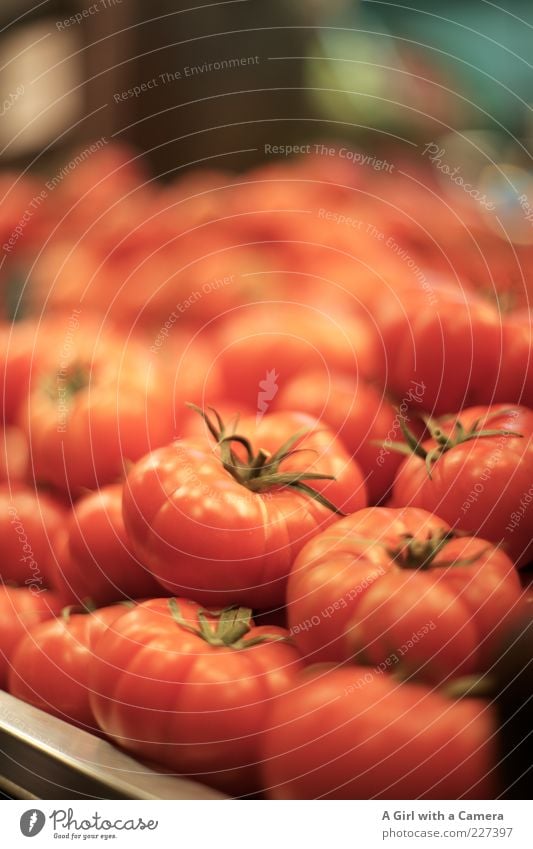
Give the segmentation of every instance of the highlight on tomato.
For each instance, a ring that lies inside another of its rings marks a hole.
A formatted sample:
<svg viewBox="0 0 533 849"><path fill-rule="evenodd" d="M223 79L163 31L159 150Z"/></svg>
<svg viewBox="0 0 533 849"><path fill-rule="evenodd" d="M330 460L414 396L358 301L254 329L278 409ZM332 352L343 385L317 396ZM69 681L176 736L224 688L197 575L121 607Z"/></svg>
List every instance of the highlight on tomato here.
<svg viewBox="0 0 533 849"><path fill-rule="evenodd" d="M308 416L298 413L274 413L225 425L215 412L205 415L212 439L178 440L146 456L133 467L124 486L123 518L135 554L169 593L186 595L207 604L239 603L266 610L284 603L286 582L292 562L306 541L331 523L338 513L350 513L366 505L366 491L361 471L334 434Z"/></svg>

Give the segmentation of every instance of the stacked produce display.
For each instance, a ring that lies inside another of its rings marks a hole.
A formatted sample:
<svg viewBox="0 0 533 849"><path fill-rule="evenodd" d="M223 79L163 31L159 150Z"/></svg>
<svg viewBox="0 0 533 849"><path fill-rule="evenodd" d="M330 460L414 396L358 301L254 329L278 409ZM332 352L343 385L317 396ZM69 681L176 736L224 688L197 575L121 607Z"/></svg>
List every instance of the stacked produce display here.
<svg viewBox="0 0 533 849"><path fill-rule="evenodd" d="M231 795L277 798L497 798L519 781L511 717L502 694L517 679L512 650L531 610L528 567L533 563L533 349L529 298L533 276L533 245L507 240L491 213L457 186L442 186L429 166L407 160L380 171L340 156L304 155L264 165L244 174L199 169L164 184L153 181L132 152L109 144L55 180L6 172L0 180L2 319L0 338L3 425L0 458L0 686L22 700L121 746L146 763L219 787Z"/></svg>

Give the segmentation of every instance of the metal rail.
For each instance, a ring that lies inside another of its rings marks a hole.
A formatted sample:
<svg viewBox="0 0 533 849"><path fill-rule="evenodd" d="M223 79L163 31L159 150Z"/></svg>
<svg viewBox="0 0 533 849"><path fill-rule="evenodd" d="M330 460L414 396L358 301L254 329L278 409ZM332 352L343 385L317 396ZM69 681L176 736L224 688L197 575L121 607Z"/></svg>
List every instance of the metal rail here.
<svg viewBox="0 0 533 849"><path fill-rule="evenodd" d="M0 691L0 790L15 798L26 799L225 799L224 795L210 788L192 781L160 773L134 760L106 741L47 714L15 698L7 693Z"/></svg>

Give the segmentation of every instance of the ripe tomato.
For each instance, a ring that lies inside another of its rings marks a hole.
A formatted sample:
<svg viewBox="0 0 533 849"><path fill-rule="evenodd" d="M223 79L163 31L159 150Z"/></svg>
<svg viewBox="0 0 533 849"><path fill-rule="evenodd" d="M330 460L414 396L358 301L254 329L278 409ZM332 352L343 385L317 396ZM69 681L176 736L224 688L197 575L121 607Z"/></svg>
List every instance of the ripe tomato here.
<svg viewBox="0 0 533 849"><path fill-rule="evenodd" d="M302 413L273 413L256 422L243 420L238 430L208 421L218 444L204 440L180 440L151 453L134 466L124 486L124 520L134 551L167 591L189 595L207 604L237 602L264 609L283 604L287 576L293 559L307 540L333 521L336 509L349 513L366 505L365 487L361 471L333 434Z"/></svg>
<svg viewBox="0 0 533 849"><path fill-rule="evenodd" d="M451 701L442 694L420 684L399 684L393 679L360 666L341 669L316 668L293 679L291 687L275 701L269 715L261 750L263 782L269 796L276 799L494 799L499 790L494 768L498 759L495 735L496 722L487 702L472 698Z"/></svg>
<svg viewBox="0 0 533 849"><path fill-rule="evenodd" d="M56 542L56 571L54 585L66 604L76 604L88 599L97 606L110 604L123 598L144 598L161 595L161 588L150 573L134 556L124 526L122 515L122 484L108 486L79 498L65 522Z"/></svg>
<svg viewBox="0 0 533 849"><path fill-rule="evenodd" d="M192 602L179 599L158 599L142 603L116 620L96 645L91 680L91 707L101 729L117 743L140 757L158 762L175 771L233 789L251 791L255 790L259 740L270 700L281 692L302 665L297 650L286 641L287 631L273 626L255 627L246 608L228 609L213 614Z"/></svg>
<svg viewBox="0 0 533 849"><path fill-rule="evenodd" d="M35 584L28 588L17 588L5 586L0 586L0 688L5 689L12 655L17 645L30 629L39 623L57 615L61 609L61 603L59 599L54 593L39 589Z"/></svg>
<svg viewBox="0 0 533 849"><path fill-rule="evenodd" d="M343 375L309 372L295 378L284 385L272 404L278 410L295 410L307 413L329 426L356 460L364 473L368 491L370 503L377 503L387 495L401 461L397 453L387 448L387 442L397 438L399 434L399 416L405 416L408 404L397 413L387 399L372 385ZM423 385L412 386L408 401L414 405L422 400Z"/></svg>
<svg viewBox="0 0 533 849"><path fill-rule="evenodd" d="M20 428L13 426L8 426L2 430L0 428L0 481L10 483L21 482L27 479L29 474L29 454L26 436Z"/></svg>
<svg viewBox="0 0 533 849"><path fill-rule="evenodd" d="M38 589L53 586L54 564L53 546L65 519L65 510L51 497L35 491L20 484L14 487L0 484L0 543L2 550L2 559L0 567L0 580L28 586L34 584Z"/></svg>
<svg viewBox="0 0 533 849"><path fill-rule="evenodd" d="M304 371L317 370L324 374L331 371L373 379L381 374L381 346L374 328L364 316L340 314L325 309L319 305L279 302L248 304L225 319L212 347L225 377L227 397L263 412L262 402L269 404L274 398L278 388Z"/></svg>
<svg viewBox="0 0 533 849"><path fill-rule="evenodd" d="M353 661L376 665L383 671L399 670L439 683L449 677L483 672L487 669L502 634L520 606L521 586L512 562L499 548L479 538L453 537L446 522L422 509L368 508L338 521L308 543L297 557L289 578L287 601L291 633L300 649L311 662L334 661Z"/></svg>
<svg viewBox="0 0 533 849"><path fill-rule="evenodd" d="M135 461L149 450L167 442L173 431L169 397L165 381L133 342L126 350L115 334L110 334L96 343L86 335L75 345L64 346L55 371L47 373L31 393L20 417L21 426L28 432L34 474L38 480L49 482L59 489L77 494L84 488L92 488L114 482L124 475L126 463Z"/></svg>
<svg viewBox="0 0 533 849"><path fill-rule="evenodd" d="M468 405L492 403L502 356L502 321L497 309L483 299L461 290L458 286L442 285L425 290L418 288L383 301L383 306L377 317L387 354L388 387L398 397L403 397L413 379L426 386L423 401L425 409L435 414L449 413ZM507 396L506 401L519 401Z"/></svg>
<svg viewBox="0 0 533 849"><path fill-rule="evenodd" d="M411 440L412 452L399 468L394 484L391 505L420 507L436 513L455 529L499 543L520 568L533 558L533 541L527 511L533 496L533 411L519 406L496 405L492 407L474 407L428 425L432 437L417 447L416 439Z"/></svg>
<svg viewBox="0 0 533 849"><path fill-rule="evenodd" d="M99 638L117 618L125 613L128 608L123 603L86 613L71 613L67 607L59 617L36 624L18 643L11 659L7 688L12 695L62 719L93 732L97 727L89 702L89 680L95 644Z"/></svg>

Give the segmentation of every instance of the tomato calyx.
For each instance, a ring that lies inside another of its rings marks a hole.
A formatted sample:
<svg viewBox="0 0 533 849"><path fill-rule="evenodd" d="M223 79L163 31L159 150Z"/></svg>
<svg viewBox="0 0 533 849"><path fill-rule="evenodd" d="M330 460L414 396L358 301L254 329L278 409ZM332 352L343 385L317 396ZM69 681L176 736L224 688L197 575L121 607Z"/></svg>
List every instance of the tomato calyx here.
<svg viewBox="0 0 533 849"><path fill-rule="evenodd" d="M395 548L387 546L387 553L401 569L411 569L421 571L426 571L433 567L436 558L451 540L457 538L457 534L451 530L430 533L426 539L419 539L410 534L403 535L400 545ZM477 562L482 555L486 553L488 548L484 548L471 557L459 558L448 561L439 561L438 568L460 567L472 565Z"/></svg>
<svg viewBox="0 0 533 849"><path fill-rule="evenodd" d="M68 400L75 396L78 392L85 388L89 385L89 371L85 366L79 363L75 363L66 370L66 371L56 375L52 378L47 379L44 386L46 392L51 399L56 400L59 395L64 399Z"/></svg>
<svg viewBox="0 0 533 849"><path fill-rule="evenodd" d="M290 487L317 501L324 507L341 516L347 515L322 494L307 485L306 481L319 480L335 480L334 476L316 472L298 471L285 472L280 469L281 463L298 452L313 450L296 447L298 443L310 430L306 429L297 432L272 454L261 448L255 453L248 438L237 433L238 416L234 419L230 429L225 425L215 408L209 408L213 414L214 420L203 409L189 402L188 406L202 416L209 431L219 445L220 457L223 466L239 484L254 492L260 492L279 487ZM237 443L243 446L247 456L246 461L241 460L233 450L232 443Z"/></svg>
<svg viewBox="0 0 533 849"><path fill-rule="evenodd" d="M198 614L198 626L194 626L184 619L176 599L172 598L167 601L172 617L181 628L201 638L211 646L240 650L267 642L289 642L289 638L274 634L262 634L247 640L242 639L250 632L252 626L251 621L252 609L243 607L231 606L218 610L199 609ZM213 620L217 620L214 628Z"/></svg>
<svg viewBox="0 0 533 849"><path fill-rule="evenodd" d="M83 615L91 614L95 612L97 608L97 606L91 598L86 598L78 604L73 604L65 606L60 613L60 617L65 624L69 622L70 617L73 613Z"/></svg>
<svg viewBox="0 0 533 849"><path fill-rule="evenodd" d="M400 427L405 442L386 443L388 448L399 453L409 455L414 454L425 461L428 477L432 478L432 466L445 453L455 447L466 442L482 438L496 437L497 436L523 438L522 434L506 429L481 428L481 419L477 419L468 430L458 418L455 422L453 432L448 436L437 421L430 416L422 416L427 430L436 444L431 450L427 450L422 443L424 438L417 438L407 425L404 419L400 415ZM510 409L494 411L485 417L484 423L487 423L490 419L503 416L512 412Z"/></svg>

